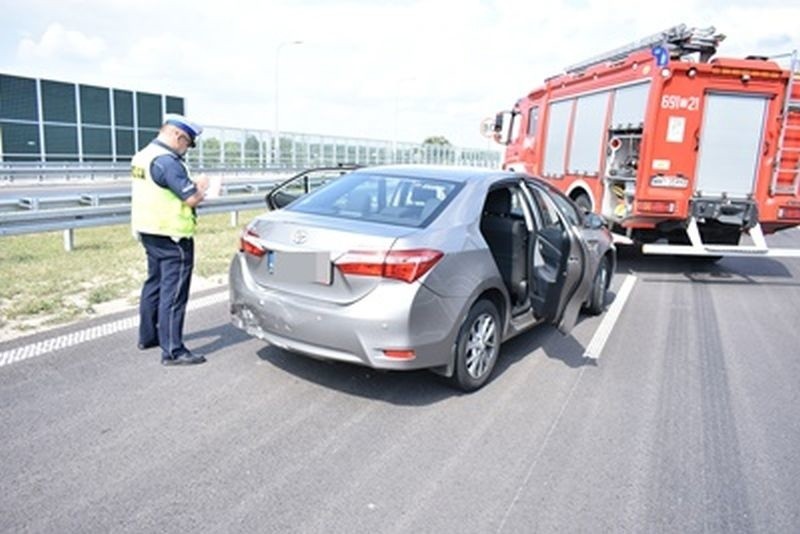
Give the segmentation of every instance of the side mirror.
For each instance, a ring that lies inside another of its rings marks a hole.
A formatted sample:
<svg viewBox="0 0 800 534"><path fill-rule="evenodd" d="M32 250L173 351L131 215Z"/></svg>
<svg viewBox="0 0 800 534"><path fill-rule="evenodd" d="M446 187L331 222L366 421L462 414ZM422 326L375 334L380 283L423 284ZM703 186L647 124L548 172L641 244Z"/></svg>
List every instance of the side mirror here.
<svg viewBox="0 0 800 534"><path fill-rule="evenodd" d="M588 229L597 230L603 228L606 224L603 218L594 212L590 212L585 215L584 222L584 227Z"/></svg>
<svg viewBox="0 0 800 534"><path fill-rule="evenodd" d="M502 131L503 125L505 121L504 116L506 112L501 112L496 114L493 127L493 131L496 133L500 133Z"/></svg>
<svg viewBox="0 0 800 534"><path fill-rule="evenodd" d="M514 115L511 111L504 111L496 114L494 118L489 118L484 120L481 125L481 134L492 139L497 143L503 145L508 145L510 141L511 126Z"/></svg>

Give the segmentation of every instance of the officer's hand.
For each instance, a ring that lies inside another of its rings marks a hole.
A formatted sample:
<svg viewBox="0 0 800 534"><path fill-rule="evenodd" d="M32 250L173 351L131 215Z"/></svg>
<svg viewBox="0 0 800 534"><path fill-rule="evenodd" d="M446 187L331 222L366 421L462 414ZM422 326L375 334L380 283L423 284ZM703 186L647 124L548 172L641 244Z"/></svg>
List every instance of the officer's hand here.
<svg viewBox="0 0 800 534"><path fill-rule="evenodd" d="M200 192L204 193L208 190L209 184L209 180L208 176L204 174L201 174L194 178L195 185Z"/></svg>

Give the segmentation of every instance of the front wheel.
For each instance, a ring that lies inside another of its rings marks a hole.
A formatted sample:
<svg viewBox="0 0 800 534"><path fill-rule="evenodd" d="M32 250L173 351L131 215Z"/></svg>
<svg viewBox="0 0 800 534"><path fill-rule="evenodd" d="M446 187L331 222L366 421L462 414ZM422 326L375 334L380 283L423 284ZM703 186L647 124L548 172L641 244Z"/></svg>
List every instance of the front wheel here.
<svg viewBox="0 0 800 534"><path fill-rule="evenodd" d="M605 305L606 295L610 273L610 268L608 258L603 258L594 278L590 299L586 306L586 311L592 315L599 315L604 311Z"/></svg>
<svg viewBox="0 0 800 534"><path fill-rule="evenodd" d="M455 367L453 378L455 385L464 391L473 391L483 386L489 378L498 357L501 339L501 330L499 316L496 306L488 300L479 300L471 309L460 329L456 343Z"/></svg>

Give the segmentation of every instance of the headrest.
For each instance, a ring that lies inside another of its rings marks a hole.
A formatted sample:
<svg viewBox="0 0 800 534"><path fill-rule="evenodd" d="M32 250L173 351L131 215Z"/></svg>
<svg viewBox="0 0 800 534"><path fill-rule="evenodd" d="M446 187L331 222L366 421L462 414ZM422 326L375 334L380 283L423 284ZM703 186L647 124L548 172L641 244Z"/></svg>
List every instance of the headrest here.
<svg viewBox="0 0 800 534"><path fill-rule="evenodd" d="M509 189L495 189L488 194L484 208L484 212L492 214L505 215L509 214L511 211L511 193Z"/></svg>
<svg viewBox="0 0 800 534"><path fill-rule="evenodd" d="M436 198L436 191L429 188L419 187L412 190L412 200L415 202L424 202L432 198Z"/></svg>

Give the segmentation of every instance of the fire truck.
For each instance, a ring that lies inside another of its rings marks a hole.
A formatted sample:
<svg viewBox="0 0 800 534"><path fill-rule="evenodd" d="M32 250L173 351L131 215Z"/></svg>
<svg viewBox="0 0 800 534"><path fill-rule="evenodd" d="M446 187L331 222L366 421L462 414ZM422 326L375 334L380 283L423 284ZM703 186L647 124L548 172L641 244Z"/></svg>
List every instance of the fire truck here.
<svg viewBox="0 0 800 534"><path fill-rule="evenodd" d="M800 250L768 249L763 235L800 225L800 80L797 51L776 57L749 56L743 59L716 57L717 47L724 37L712 28L692 28L680 25L569 67L519 99L511 110L501 112L481 125L483 132L506 146L503 168L545 178L584 208L600 214L623 243L640 243L644 253L678 254L719 257L726 255L800 256Z"/></svg>

